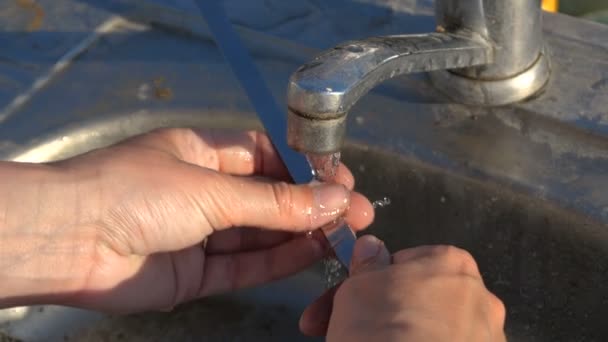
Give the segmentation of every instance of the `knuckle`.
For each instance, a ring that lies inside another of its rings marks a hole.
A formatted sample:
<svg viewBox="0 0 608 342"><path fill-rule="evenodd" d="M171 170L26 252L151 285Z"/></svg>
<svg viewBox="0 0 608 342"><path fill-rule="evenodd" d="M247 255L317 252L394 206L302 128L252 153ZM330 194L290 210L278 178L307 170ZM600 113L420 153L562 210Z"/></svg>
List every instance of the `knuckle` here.
<svg viewBox="0 0 608 342"><path fill-rule="evenodd" d="M196 162L197 157L200 152L198 140L200 140L197 133L192 128L160 128L159 135L164 142L168 145L170 149L176 153L179 158L189 162Z"/></svg>
<svg viewBox="0 0 608 342"><path fill-rule="evenodd" d="M186 129L174 128L157 128L145 134L146 136L157 139L167 142L173 142L180 137L184 135Z"/></svg>
<svg viewBox="0 0 608 342"><path fill-rule="evenodd" d="M273 196L277 212L276 212L279 219L287 219L292 217L294 212L294 202L295 198L294 189L288 184L284 182L280 182L271 184L271 189Z"/></svg>
<svg viewBox="0 0 608 342"><path fill-rule="evenodd" d="M193 149L197 146L200 139L198 133L194 129L190 128L183 128L181 129L172 129L169 134L173 139L175 141L182 142L188 148Z"/></svg>
<svg viewBox="0 0 608 342"><path fill-rule="evenodd" d="M181 159L183 159L189 162L196 162L197 157L201 152L201 144L199 132L191 128L157 128L146 135L152 138L152 140L156 140L162 145L166 146L166 148L177 155Z"/></svg>
<svg viewBox="0 0 608 342"><path fill-rule="evenodd" d="M498 297L491 293L489 293L489 297L490 309L491 317L503 327L506 317L506 308L504 303Z"/></svg>
<svg viewBox="0 0 608 342"><path fill-rule="evenodd" d="M453 246L445 245L447 246L436 246L432 252L440 262L448 268L458 272L461 272L468 275L477 276L479 275L478 266L473 256L466 250Z"/></svg>

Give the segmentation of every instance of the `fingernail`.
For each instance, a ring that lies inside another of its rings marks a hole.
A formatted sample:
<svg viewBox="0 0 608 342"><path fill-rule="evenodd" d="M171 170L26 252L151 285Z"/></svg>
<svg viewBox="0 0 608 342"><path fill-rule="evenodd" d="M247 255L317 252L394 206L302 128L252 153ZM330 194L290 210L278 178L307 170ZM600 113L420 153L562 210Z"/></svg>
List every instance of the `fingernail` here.
<svg viewBox="0 0 608 342"><path fill-rule="evenodd" d="M358 239L353 250L353 256L351 261L352 265L351 269L355 272L359 272L370 267L390 265L390 255L386 247L382 241L375 237L370 235L366 235Z"/></svg>
<svg viewBox="0 0 608 342"><path fill-rule="evenodd" d="M313 206L311 212L311 225L314 227L319 227L329 222L343 214L350 204L350 192L343 185L337 184L322 184L320 185L313 186Z"/></svg>

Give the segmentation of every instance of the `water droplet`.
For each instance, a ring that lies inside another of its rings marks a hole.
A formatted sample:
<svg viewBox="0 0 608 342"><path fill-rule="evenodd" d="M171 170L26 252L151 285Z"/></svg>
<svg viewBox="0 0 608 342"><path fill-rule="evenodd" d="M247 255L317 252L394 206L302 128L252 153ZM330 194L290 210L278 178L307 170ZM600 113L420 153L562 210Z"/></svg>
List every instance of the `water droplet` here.
<svg viewBox="0 0 608 342"><path fill-rule="evenodd" d="M391 204L391 202L390 198L386 197L382 198L384 199L374 201L372 204L372 205L374 208L383 207L387 206Z"/></svg>
<svg viewBox="0 0 608 342"><path fill-rule="evenodd" d="M312 206L310 206L306 208L302 211L303 214L308 215L310 215L308 216L312 215Z"/></svg>
<svg viewBox="0 0 608 342"><path fill-rule="evenodd" d="M329 154L307 154L306 157L311 167L313 176L316 181L326 182L331 181L335 178L340 161L340 152ZM332 257L328 257L323 260L326 287L330 288L336 285L347 276L347 271L342 266L339 261ZM329 213L324 213L321 215L335 215L337 212L331 212ZM306 234L307 238L312 238L313 231ZM337 220L336 218L330 225L336 224Z"/></svg>

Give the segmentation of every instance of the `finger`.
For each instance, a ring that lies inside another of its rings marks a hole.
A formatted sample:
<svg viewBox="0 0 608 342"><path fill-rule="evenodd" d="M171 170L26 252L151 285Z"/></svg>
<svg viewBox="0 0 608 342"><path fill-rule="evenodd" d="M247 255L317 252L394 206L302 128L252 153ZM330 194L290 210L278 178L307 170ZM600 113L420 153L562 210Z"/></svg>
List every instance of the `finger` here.
<svg viewBox="0 0 608 342"><path fill-rule="evenodd" d="M294 237L293 233L273 231L246 227L240 227L217 232L210 237L206 247L207 253L231 253L239 251L246 251L272 247L278 244L286 241ZM372 222L374 217L374 209L370 202L365 197L358 193L351 193L351 204L345 215L345 220L353 230L358 231L362 230L369 226Z"/></svg>
<svg viewBox="0 0 608 342"><path fill-rule="evenodd" d="M237 175L260 175L278 180L291 181L288 171L267 135L256 131L231 131L227 130L219 131L204 129L197 130L177 128L168 129L159 129L143 135L127 140L126 142L156 149L169 153L188 163L226 173ZM340 163L334 180L352 190L354 186L354 178L351 172L344 165Z"/></svg>
<svg viewBox="0 0 608 342"><path fill-rule="evenodd" d="M345 215L345 220L353 230L358 231L362 230L366 228L373 222L374 216L374 209L371 203L367 198L362 195L358 193L351 193L350 206L347 211Z"/></svg>
<svg viewBox="0 0 608 342"><path fill-rule="evenodd" d="M199 293L201 297L258 285L289 276L306 268L322 258L325 253L325 248L317 240L301 237L287 242L273 248L261 251L239 253L228 255L217 255L207 256L205 266L203 282Z"/></svg>
<svg viewBox="0 0 608 342"><path fill-rule="evenodd" d="M351 276L390 265L390 254L382 241L371 235L366 235L358 239L354 246L351 268ZM312 336L322 336L326 333L333 307L333 300L340 283L327 291L307 308L301 317L299 325L302 332L307 335Z"/></svg>
<svg viewBox="0 0 608 342"><path fill-rule="evenodd" d="M308 336L318 337L319 336L325 336L326 334L333 308L333 302L335 294L341 284L338 284L325 292L304 310L299 322L299 326L302 333Z"/></svg>
<svg viewBox="0 0 608 342"><path fill-rule="evenodd" d="M496 331L502 332L504 330L504 326L506 318L506 309L504 303L495 295L492 292L488 291L488 304L490 312L489 316L491 317L490 323L492 328Z"/></svg>
<svg viewBox="0 0 608 342"><path fill-rule="evenodd" d="M504 329L505 317L506 314L504 304L492 293L483 287L483 285L478 279L477 296L476 296L478 303L475 305L477 317L472 318L483 324L484 329L480 329L478 333L486 335L483 337L489 341L505 341Z"/></svg>
<svg viewBox="0 0 608 342"><path fill-rule="evenodd" d="M340 163L337 170L336 169L336 174L334 178L334 182L341 184L342 184L348 188L349 190L353 190L355 185L355 180L353 175L349 169L342 163Z"/></svg>
<svg viewBox="0 0 608 342"><path fill-rule="evenodd" d="M239 227L218 232L210 236L205 248L207 254L217 254L243 252L270 248L290 240L295 237L293 233L278 231L271 231L247 227Z"/></svg>
<svg viewBox="0 0 608 342"><path fill-rule="evenodd" d="M225 131L220 132L212 130L197 130L196 133L201 143L205 145L201 150L183 154L187 158L192 158L196 162L203 149L209 153L215 153L217 157L216 164L212 167L221 172L239 175L248 175L257 174L276 179L289 180L290 177L288 171L271 142L267 135L256 131L233 131L229 132Z"/></svg>
<svg viewBox="0 0 608 342"><path fill-rule="evenodd" d="M294 232L303 232L316 229L343 215L350 204L350 192L342 185L321 183L313 185L294 185L282 182L272 182L257 180L252 178L238 177L218 173L213 175L201 174L198 182L201 189L193 199L197 202L196 207L200 208L213 229L217 231L233 227L246 226Z"/></svg>
<svg viewBox="0 0 608 342"><path fill-rule="evenodd" d="M207 146L216 151L218 158L218 170L222 172L238 175L249 175L256 174L280 180L286 181L291 180L288 171L268 136L266 134L255 131L224 131L220 132L207 130L200 130L196 132L201 140L207 142ZM354 178L351 172L341 163L336 171L335 182L343 185L352 190L354 186Z"/></svg>
<svg viewBox="0 0 608 342"><path fill-rule="evenodd" d="M254 250L272 247L288 240L294 238L294 234L289 232L271 231L261 229L246 227L240 227L221 231L211 235L207 243L206 248L207 253L230 253ZM362 230L367 227L372 223L374 216L374 209L370 202L363 195L356 193L351 193L351 204L345 215L345 220L353 230L358 231Z"/></svg>
<svg viewBox="0 0 608 342"><path fill-rule="evenodd" d="M351 263L350 275L353 276L362 273L386 267L391 264L391 257L384 243L377 238L371 235L365 235L357 240L354 247Z"/></svg>
<svg viewBox="0 0 608 342"><path fill-rule="evenodd" d="M430 261L425 263L425 267L436 272L444 272L452 274L461 274L477 278L481 278L480 272L476 262L469 252L454 246L440 245L434 245L430 246L422 246L403 250L396 253L392 256L393 263L398 264L406 263L422 259L427 259Z"/></svg>
<svg viewBox="0 0 608 342"><path fill-rule="evenodd" d="M433 255L433 250L438 246L430 245L426 245L424 246L420 246L412 248L403 249L393 254L392 258L392 262L395 264L406 263L419 258L425 257L429 257Z"/></svg>

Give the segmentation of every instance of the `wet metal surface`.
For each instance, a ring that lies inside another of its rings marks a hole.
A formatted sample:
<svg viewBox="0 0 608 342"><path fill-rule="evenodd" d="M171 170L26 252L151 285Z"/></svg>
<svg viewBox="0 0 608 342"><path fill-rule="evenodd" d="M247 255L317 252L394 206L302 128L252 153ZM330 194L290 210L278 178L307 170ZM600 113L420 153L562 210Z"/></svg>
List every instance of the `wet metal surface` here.
<svg viewBox="0 0 608 342"><path fill-rule="evenodd" d="M319 54L312 60L298 68L290 77L287 94L288 114L288 142L291 147L304 153L326 154L340 151L344 140L346 117L354 105L372 89L390 79L413 73L427 72L434 86L456 103L490 106L500 106L520 102L533 97L546 85L551 73L550 62L545 51L543 39L541 4L537 1L521 0L503 1L459 0L437 0L435 4L436 30L422 34L411 34L376 36L344 42Z"/></svg>
<svg viewBox="0 0 608 342"><path fill-rule="evenodd" d="M348 119L346 162L356 174L358 189L374 200L389 196L392 205L380 209L371 231L385 238L391 250L424 243L447 242L466 247L476 256L490 287L506 300L509 315L507 329L513 341L603 341L608 334L604 321L608 304L608 58L608 27L558 15L544 16L545 36L555 71L545 92L525 103L507 107L487 108L454 104L436 91L425 77L416 75L395 79L375 89L354 107ZM68 157L161 126L208 126L230 128L261 127L253 110L199 19L184 10L189 1L171 1L172 10L158 11L164 1L141 2L153 7L124 5L125 1L63 0L37 0L46 15L37 30L27 31L33 14L11 0L0 3L0 113L5 113L18 96L36 90L0 123L0 158L35 162ZM276 98L284 104L287 81L292 72L314 54L343 41L377 35L427 32L435 29L429 2L319 1L230 1L226 7ZM63 334L89 334L94 342L121 332L131 340L171 336L170 331L194 340L205 334L202 316L214 327L207 308L224 308L226 332L241 330L262 340L304 339L297 332L297 313L323 289L322 274L316 268L286 281L233 296L193 304L169 314L150 314L127 318L108 318L93 327L68 320L86 317L81 312L28 310L26 320L0 323L0 329L31 340L63 340ZM56 64L82 44L90 44L60 71L48 78ZM117 19L110 31L94 36L95 29ZM117 10L129 12L130 22L114 18ZM340 20L346 11L353 19L351 23ZM36 82L47 77L46 85L36 88Z"/></svg>

